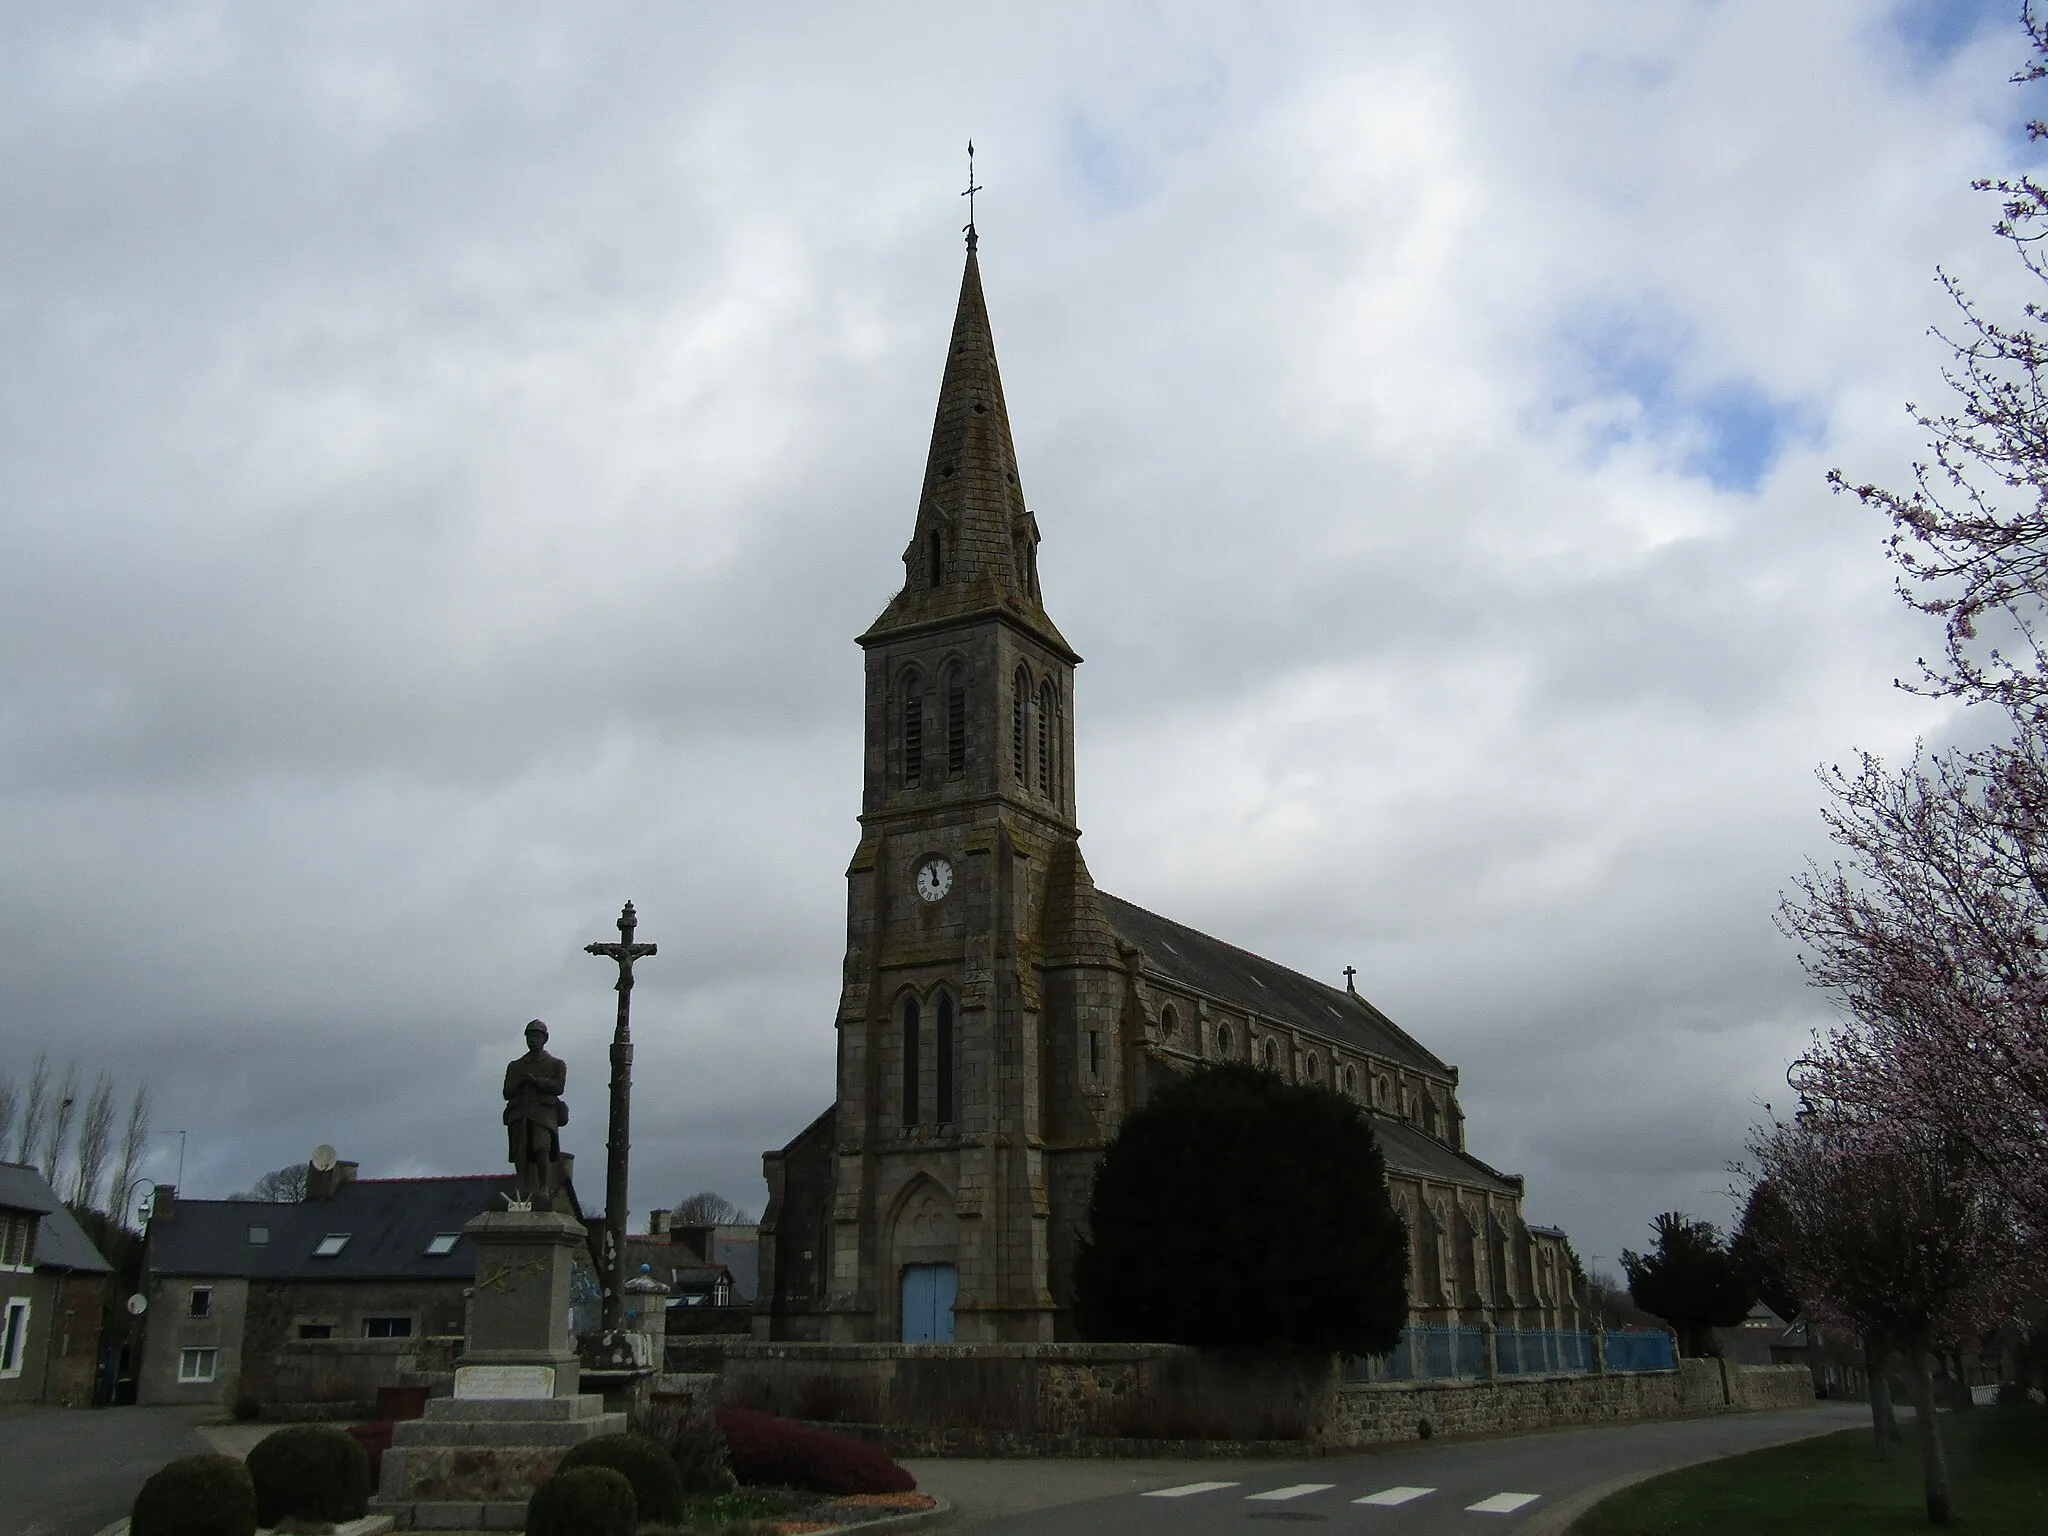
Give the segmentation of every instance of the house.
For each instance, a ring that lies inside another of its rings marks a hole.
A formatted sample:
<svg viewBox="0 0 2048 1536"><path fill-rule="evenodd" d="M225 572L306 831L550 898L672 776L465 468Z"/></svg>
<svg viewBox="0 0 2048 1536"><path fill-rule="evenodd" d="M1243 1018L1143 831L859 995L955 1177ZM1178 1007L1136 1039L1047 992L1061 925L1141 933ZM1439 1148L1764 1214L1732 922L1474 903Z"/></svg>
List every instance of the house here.
<svg viewBox="0 0 2048 1536"><path fill-rule="evenodd" d="M0 1404L37 1403L70 1407L90 1406L99 1362L103 1311L113 1270L34 1166L0 1162Z"/></svg>
<svg viewBox="0 0 2048 1536"><path fill-rule="evenodd" d="M667 1287L668 1328L671 1334L742 1333L750 1330L757 1270L758 1228L742 1224L674 1225L666 1209L651 1212L648 1232L627 1235L628 1271L647 1274Z"/></svg>
<svg viewBox="0 0 2048 1536"><path fill-rule="evenodd" d="M146 1235L143 1284L149 1307L137 1396L142 1404L221 1403L271 1418L370 1416L385 1389L447 1390L465 1329L466 1295L476 1280L476 1254L463 1225L486 1210L503 1209L516 1187L512 1172L477 1176L359 1179L353 1162L337 1161L329 1168L309 1167L307 1193L299 1203L182 1199L168 1186L158 1188Z"/></svg>

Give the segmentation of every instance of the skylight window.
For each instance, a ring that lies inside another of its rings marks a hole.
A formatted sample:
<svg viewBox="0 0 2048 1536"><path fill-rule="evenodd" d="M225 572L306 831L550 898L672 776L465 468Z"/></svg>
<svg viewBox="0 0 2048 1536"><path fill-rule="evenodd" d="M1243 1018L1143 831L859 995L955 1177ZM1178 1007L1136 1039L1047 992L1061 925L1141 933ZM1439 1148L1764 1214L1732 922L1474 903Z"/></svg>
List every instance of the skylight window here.
<svg viewBox="0 0 2048 1536"><path fill-rule="evenodd" d="M248 1243L258 1245L263 1245L269 1243L269 1227L261 1225L253 1225L248 1228Z"/></svg>
<svg viewBox="0 0 2048 1536"><path fill-rule="evenodd" d="M313 1252L314 1257L333 1257L339 1255L350 1240L351 1233L331 1233L324 1236L316 1246Z"/></svg>
<svg viewBox="0 0 2048 1536"><path fill-rule="evenodd" d="M460 1239L461 1234L456 1232L443 1232L437 1234L430 1242L425 1251L427 1256L434 1257L445 1256L450 1253Z"/></svg>

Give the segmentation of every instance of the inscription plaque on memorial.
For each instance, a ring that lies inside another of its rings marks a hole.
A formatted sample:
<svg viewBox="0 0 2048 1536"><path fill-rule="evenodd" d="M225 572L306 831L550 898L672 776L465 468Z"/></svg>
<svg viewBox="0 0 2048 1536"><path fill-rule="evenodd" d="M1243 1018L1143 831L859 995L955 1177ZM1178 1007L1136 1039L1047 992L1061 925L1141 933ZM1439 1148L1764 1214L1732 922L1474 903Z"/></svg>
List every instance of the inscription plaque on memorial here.
<svg viewBox="0 0 2048 1536"><path fill-rule="evenodd" d="M555 1370L551 1365L458 1365L455 1374L454 1395L457 1399L491 1401L539 1399L551 1398L555 1391Z"/></svg>

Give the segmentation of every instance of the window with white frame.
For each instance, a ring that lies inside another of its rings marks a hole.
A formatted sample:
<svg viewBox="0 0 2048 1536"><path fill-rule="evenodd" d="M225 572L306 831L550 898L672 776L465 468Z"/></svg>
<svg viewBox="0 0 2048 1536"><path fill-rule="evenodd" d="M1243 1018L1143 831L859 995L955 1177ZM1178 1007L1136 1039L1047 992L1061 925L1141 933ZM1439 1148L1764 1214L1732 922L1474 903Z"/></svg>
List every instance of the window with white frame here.
<svg viewBox="0 0 2048 1536"><path fill-rule="evenodd" d="M211 1312L212 1286L196 1286L191 1289L188 1306L188 1316L195 1319L210 1318Z"/></svg>
<svg viewBox="0 0 2048 1536"><path fill-rule="evenodd" d="M210 1383L216 1379L218 1349L210 1348L186 1348L181 1350L178 1379L180 1383Z"/></svg>
<svg viewBox="0 0 2048 1536"><path fill-rule="evenodd" d="M26 1353L30 1305L28 1298L15 1297L7 1299L4 1314L0 1314L0 1379L21 1376Z"/></svg>
<svg viewBox="0 0 2048 1536"><path fill-rule="evenodd" d="M384 1316L380 1317L366 1317L363 1321L364 1337L369 1339L410 1338L413 1334L413 1319L409 1316Z"/></svg>

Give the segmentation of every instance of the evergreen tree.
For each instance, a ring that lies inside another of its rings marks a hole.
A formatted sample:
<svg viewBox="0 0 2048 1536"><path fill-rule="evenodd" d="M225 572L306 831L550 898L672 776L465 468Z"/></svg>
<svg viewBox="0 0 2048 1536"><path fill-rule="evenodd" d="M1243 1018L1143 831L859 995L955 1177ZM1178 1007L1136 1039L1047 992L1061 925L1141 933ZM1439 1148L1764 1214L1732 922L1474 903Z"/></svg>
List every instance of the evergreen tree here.
<svg viewBox="0 0 2048 1536"><path fill-rule="evenodd" d="M1163 1342L1238 1348L1283 1347L1347 1354L1382 1354L1395 1344L1407 1313L1408 1238L1386 1190L1384 1161L1362 1108L1333 1091L1291 1084L1251 1066L1224 1064L1199 1069L1128 1115L1098 1166L1089 1207L1090 1238L1080 1245L1075 1266L1076 1307L1081 1328L1091 1340Z"/></svg>
<svg viewBox="0 0 2048 1536"><path fill-rule="evenodd" d="M1656 1246L1648 1255L1624 1249L1622 1260L1633 1298L1641 1308L1677 1329L1683 1354L1696 1357L1707 1353L1711 1328L1740 1324L1756 1300L1756 1293L1711 1223L1691 1221L1680 1212L1666 1212L1655 1218Z"/></svg>

